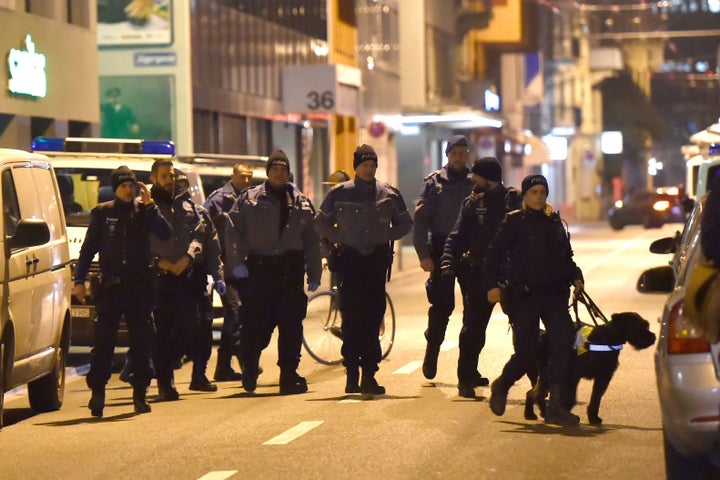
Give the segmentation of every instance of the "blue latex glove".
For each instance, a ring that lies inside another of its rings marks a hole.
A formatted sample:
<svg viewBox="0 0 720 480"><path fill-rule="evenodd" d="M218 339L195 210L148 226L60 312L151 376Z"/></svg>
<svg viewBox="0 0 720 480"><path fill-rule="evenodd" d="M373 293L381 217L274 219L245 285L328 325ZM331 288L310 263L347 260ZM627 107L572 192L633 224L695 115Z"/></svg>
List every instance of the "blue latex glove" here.
<svg viewBox="0 0 720 480"><path fill-rule="evenodd" d="M232 269L232 274L234 278L242 279L243 278L248 278L249 276L249 272L245 264L240 264L238 265Z"/></svg>
<svg viewBox="0 0 720 480"><path fill-rule="evenodd" d="M218 294L222 296L226 294L227 289L226 284L223 280L218 280L215 284L215 289Z"/></svg>
<svg viewBox="0 0 720 480"><path fill-rule="evenodd" d="M320 284L316 282L312 282L308 283L308 291L310 292L314 292L319 288Z"/></svg>

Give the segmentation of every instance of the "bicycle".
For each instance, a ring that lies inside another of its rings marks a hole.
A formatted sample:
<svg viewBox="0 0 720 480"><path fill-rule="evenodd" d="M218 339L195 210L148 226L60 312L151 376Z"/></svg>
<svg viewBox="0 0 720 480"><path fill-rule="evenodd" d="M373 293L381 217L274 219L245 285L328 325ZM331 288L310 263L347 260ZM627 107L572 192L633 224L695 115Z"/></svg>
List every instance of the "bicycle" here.
<svg viewBox="0 0 720 480"><path fill-rule="evenodd" d="M339 292L335 286L329 290L318 292L311 296L308 301L307 315L304 321L303 338L303 345L310 356L321 364L328 365L336 365L342 362L341 348L342 344L342 317L339 307ZM395 332L395 313L392 299L386 291L386 308L379 335L383 360L388 356L394 344Z"/></svg>

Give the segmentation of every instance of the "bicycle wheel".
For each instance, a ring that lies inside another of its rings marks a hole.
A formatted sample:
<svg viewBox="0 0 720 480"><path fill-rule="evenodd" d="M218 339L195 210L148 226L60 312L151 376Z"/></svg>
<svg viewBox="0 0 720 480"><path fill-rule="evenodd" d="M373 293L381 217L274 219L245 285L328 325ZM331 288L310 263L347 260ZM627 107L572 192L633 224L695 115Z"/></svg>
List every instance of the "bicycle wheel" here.
<svg viewBox="0 0 720 480"><path fill-rule="evenodd" d="M384 317L381 326L379 335L381 347L382 359L386 359L388 356L394 344L395 332L395 313L393 303L388 293L386 291L386 308Z"/></svg>
<svg viewBox="0 0 720 480"><path fill-rule="evenodd" d="M337 304L336 291L323 291L312 295L308 301L307 314L303 324L303 345L310 356L320 363L327 365L336 365L342 362L341 348L342 344L341 328L342 318Z"/></svg>

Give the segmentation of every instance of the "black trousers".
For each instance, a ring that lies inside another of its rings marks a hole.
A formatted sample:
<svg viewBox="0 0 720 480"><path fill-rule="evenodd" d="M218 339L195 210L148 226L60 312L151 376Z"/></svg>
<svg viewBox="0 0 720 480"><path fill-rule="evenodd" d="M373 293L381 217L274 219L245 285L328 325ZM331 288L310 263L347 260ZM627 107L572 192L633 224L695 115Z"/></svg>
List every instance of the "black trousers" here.
<svg viewBox="0 0 720 480"><path fill-rule="evenodd" d="M462 320L463 324L459 338L459 355L457 371L459 383L468 383L473 381L478 367L479 356L486 342L486 330L495 304L487 302L487 296L482 284L480 271L466 273L458 278L463 297L463 315Z"/></svg>
<svg viewBox="0 0 720 480"><path fill-rule="evenodd" d="M200 274L177 276L167 273L162 273L157 276L155 315L155 321L157 333L154 361L158 383L168 383L174 379L174 364L187 353L200 352L202 348L194 347L196 330L201 323L200 303L205 292L206 276ZM210 347L212 343L211 322L208 327ZM207 354L206 362L210 355L209 348ZM201 359L202 355L197 353L197 358Z"/></svg>
<svg viewBox="0 0 720 480"><path fill-rule="evenodd" d="M527 372L537 372L539 340L539 323L541 319L547 332L548 346L548 368L549 386L563 383L568 380L574 333L574 325L568 310L569 291L554 291L552 292L532 292L513 299L508 312L513 332L514 353L504 367L501 376L503 382L509 386L520 378Z"/></svg>
<svg viewBox="0 0 720 480"><path fill-rule="evenodd" d="M441 282L440 256L433 253L432 257L435 267L426 282L426 293L430 306L428 310L428 325L425 334L428 344L439 347L444 340L449 319L455 307L454 286L451 288Z"/></svg>
<svg viewBox="0 0 720 480"><path fill-rule="evenodd" d="M220 354L226 352L230 355L234 355L239 354L240 331L243 320L242 315L245 311L241 309L242 303L241 293L243 290L243 284L247 283L249 279L226 279L226 285L227 289L226 294L221 297L223 308L223 321L220 344L218 349Z"/></svg>
<svg viewBox="0 0 720 480"><path fill-rule="evenodd" d="M242 289L247 293L241 295L244 301L241 311L244 319L241 329L241 339L240 349L243 362L249 365L256 365L264 348L269 344L273 330L278 326L278 365L281 370L294 371L298 368L300 362L303 331L302 323L307 311L307 296L304 290L304 281L305 273L304 258L301 251L289 254L277 256L249 256L246 263L249 273L248 280Z"/></svg>
<svg viewBox="0 0 720 480"><path fill-rule="evenodd" d="M110 377L117 333L120 319L124 316L128 329L130 345L128 355L134 366L133 386L147 387L154 376L150 361L155 339L155 329L152 316L153 294L153 278L149 274L146 278L134 279L130 282L105 287L97 303L98 317L94 325L94 344L91 352L90 369L85 380L89 388L99 388L105 386Z"/></svg>
<svg viewBox="0 0 720 480"><path fill-rule="evenodd" d="M349 369L363 368L363 373L374 373L379 369L378 365L381 360L381 351L379 332L386 308L385 289L389 259L386 250L370 255L344 255L338 265L341 281L338 289L340 297L340 307L342 315L342 326L343 342L341 350L344 366Z"/></svg>

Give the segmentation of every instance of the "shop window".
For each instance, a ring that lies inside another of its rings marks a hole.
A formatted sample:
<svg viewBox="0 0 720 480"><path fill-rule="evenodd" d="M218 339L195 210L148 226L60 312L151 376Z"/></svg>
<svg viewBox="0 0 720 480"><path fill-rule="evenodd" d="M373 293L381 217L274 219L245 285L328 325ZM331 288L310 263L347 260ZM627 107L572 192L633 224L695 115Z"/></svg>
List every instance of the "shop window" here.
<svg viewBox="0 0 720 480"><path fill-rule="evenodd" d="M51 2L46 0L25 0L25 12L49 18L54 18L54 6L55 2Z"/></svg>
<svg viewBox="0 0 720 480"><path fill-rule="evenodd" d="M89 2L87 0L67 0L67 23L81 27L90 28Z"/></svg>

